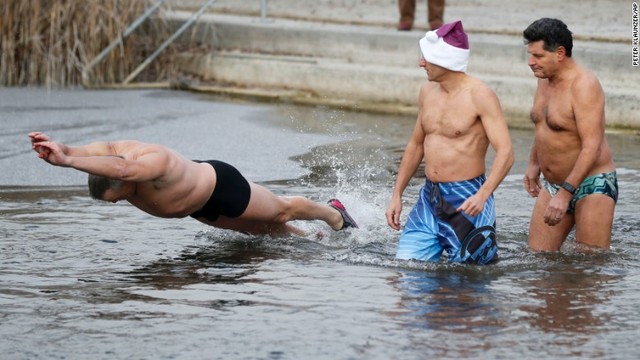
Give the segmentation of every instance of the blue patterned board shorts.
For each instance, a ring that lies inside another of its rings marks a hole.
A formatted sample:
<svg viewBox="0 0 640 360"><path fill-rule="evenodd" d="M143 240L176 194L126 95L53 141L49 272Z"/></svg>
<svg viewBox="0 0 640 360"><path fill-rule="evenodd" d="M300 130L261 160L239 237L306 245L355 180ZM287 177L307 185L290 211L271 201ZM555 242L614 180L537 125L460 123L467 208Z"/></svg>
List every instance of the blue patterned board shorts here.
<svg viewBox="0 0 640 360"><path fill-rule="evenodd" d="M584 179L573 196L566 211L571 214L575 213L575 208L577 201L591 194L603 194L612 198L616 203L618 198L618 191L617 174L615 170L611 172L598 174L590 176ZM543 184L552 196L555 196L561 187L562 186L550 183L545 179L543 179Z"/></svg>
<svg viewBox="0 0 640 360"><path fill-rule="evenodd" d="M421 188L419 198L417 203L410 213L399 241L396 257L400 259L413 259L425 261L438 261L445 250L448 254L449 262L455 262L479 264L488 264L497 258L497 249L495 223L495 204L493 194L486 202L483 210L478 216L472 217L456 210L465 200L475 194L487 179L482 175L474 179L456 182L434 183L427 179L425 185Z"/></svg>

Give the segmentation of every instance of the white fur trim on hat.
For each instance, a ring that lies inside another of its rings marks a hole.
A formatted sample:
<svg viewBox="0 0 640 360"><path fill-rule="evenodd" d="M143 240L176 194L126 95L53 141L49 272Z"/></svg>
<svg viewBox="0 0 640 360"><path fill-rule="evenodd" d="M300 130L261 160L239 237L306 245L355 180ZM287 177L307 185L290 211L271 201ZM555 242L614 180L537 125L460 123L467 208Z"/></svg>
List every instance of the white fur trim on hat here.
<svg viewBox="0 0 640 360"><path fill-rule="evenodd" d="M442 37L439 37L436 31L429 31L419 42L420 48L425 60L430 63L443 67L452 71L466 72L469 58L469 49L459 48L446 43Z"/></svg>

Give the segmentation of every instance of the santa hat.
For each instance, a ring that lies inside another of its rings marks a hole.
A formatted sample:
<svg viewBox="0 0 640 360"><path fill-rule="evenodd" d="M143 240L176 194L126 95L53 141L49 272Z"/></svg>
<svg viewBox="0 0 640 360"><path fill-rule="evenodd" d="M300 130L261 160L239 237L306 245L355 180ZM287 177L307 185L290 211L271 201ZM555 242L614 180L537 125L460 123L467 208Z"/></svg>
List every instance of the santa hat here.
<svg viewBox="0 0 640 360"><path fill-rule="evenodd" d="M452 23L444 24L436 30L427 32L425 36L419 41L420 48L425 60L430 63L443 67L452 71L465 72L467 68L469 53L469 47L467 35L464 31L461 20Z"/></svg>

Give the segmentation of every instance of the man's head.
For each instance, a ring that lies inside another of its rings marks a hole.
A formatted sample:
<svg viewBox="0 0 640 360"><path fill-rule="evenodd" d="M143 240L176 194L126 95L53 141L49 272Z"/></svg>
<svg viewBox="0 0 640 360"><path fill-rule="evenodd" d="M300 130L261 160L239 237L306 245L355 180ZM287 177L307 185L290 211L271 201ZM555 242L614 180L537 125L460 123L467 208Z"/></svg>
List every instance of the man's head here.
<svg viewBox="0 0 640 360"><path fill-rule="evenodd" d="M108 190L112 190L116 191L121 189L123 185L123 181L111 179L106 177L89 174L88 179L89 192L92 198L97 200L112 201L114 200L105 198L105 194Z"/></svg>
<svg viewBox="0 0 640 360"><path fill-rule="evenodd" d="M526 28L523 32L523 36L526 44L528 44L539 41L543 41L542 48L549 52L553 52L557 51L559 47L563 47L566 56L571 58L573 45L572 40L572 34L565 23L558 19L542 18L535 21Z"/></svg>
<svg viewBox="0 0 640 360"><path fill-rule="evenodd" d="M463 28L461 20L456 22L445 24L436 30L427 32L425 36L419 41L420 48L423 59L427 62L455 72L466 72L469 56L469 45L467 36Z"/></svg>
<svg viewBox="0 0 640 360"><path fill-rule="evenodd" d="M546 18L542 18L534 22L525 29L523 33L524 41L528 48L529 56L528 64L536 77L544 79L553 78L562 67L562 65L566 60L571 58L572 50L572 36L566 25L561 20Z"/></svg>

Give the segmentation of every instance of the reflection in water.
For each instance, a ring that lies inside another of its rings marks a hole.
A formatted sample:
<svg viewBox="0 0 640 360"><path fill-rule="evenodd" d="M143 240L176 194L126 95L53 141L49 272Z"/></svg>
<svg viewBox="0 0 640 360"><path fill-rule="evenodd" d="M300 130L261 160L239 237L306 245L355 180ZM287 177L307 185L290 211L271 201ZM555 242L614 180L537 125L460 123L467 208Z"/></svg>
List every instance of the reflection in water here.
<svg viewBox="0 0 640 360"><path fill-rule="evenodd" d="M604 305L617 295L612 289L622 276L616 275L603 274L594 269L575 265L576 262L583 262L587 259L580 259L576 256L571 256L571 263L545 270L538 270L528 279L523 278L521 284L526 291L526 296L531 302L520 306L520 310L526 313L525 319L535 327L545 332L586 334L599 332L611 319L610 314L602 311ZM592 258L589 262L593 262Z"/></svg>
<svg viewBox="0 0 640 360"><path fill-rule="evenodd" d="M504 303L496 290L490 286L500 275L488 268L466 265L436 264L429 269L415 270L401 269L388 279L389 283L398 291L398 299L395 310L386 313L395 321L401 323L408 331L408 337L418 353L424 356L439 358L495 358L496 355L487 351L493 348L505 348L496 337L512 325L503 309ZM503 350L499 356L505 355Z"/></svg>
<svg viewBox="0 0 640 360"><path fill-rule="evenodd" d="M255 273L261 262L280 258L285 256L273 250L273 246L266 245L271 241L264 238L254 238L243 235L214 231L221 234L214 238L203 231L199 236L201 245L188 247L177 257L170 259L162 259L123 274L128 278L134 279L141 284L159 289L179 289L194 284L211 284L216 283L239 284L247 277Z"/></svg>
<svg viewBox="0 0 640 360"><path fill-rule="evenodd" d="M476 267L466 267L455 268L447 266L428 273L419 271L401 270L396 277L389 279L400 291L399 307L401 311L401 316L410 326L425 329L450 331L458 333L493 332L505 326L500 317L496 301L488 286L494 278L485 272L478 272Z"/></svg>

